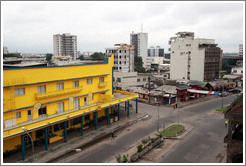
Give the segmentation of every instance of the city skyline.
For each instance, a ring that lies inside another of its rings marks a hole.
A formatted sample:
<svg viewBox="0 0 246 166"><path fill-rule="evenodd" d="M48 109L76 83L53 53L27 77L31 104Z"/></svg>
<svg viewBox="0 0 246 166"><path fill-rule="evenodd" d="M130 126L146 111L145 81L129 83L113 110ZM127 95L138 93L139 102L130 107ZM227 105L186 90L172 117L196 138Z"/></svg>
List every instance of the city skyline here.
<svg viewBox="0 0 246 166"><path fill-rule="evenodd" d="M238 46L243 43L244 29L244 23L243 16L245 12L243 7L245 2L200 2L198 3L178 2L87 2L1 2L2 14L2 45L8 47L9 52L34 53L53 53L53 34L70 33L77 36L78 44L78 51L105 52L105 48L113 46L116 43L125 43L130 44L130 35L133 31L136 33L141 32L141 24L143 24L143 32L148 33L148 48L152 45L159 45L167 51L169 47L168 42L170 37L175 36L175 33L182 31L195 32L195 37L213 39L224 52L238 52Z"/></svg>

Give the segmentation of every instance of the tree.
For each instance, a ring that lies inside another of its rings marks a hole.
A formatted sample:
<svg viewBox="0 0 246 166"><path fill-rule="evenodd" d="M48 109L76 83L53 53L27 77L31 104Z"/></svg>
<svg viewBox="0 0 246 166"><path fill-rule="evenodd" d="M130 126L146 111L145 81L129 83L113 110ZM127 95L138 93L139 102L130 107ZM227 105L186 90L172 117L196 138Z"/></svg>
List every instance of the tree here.
<svg viewBox="0 0 246 166"><path fill-rule="evenodd" d="M143 68L142 64L143 66L142 57L136 56L134 58L134 70L139 73L145 73L146 72L144 66Z"/></svg>
<svg viewBox="0 0 246 166"><path fill-rule="evenodd" d="M100 59L100 60L104 58L105 56L105 54L101 52L97 52L93 53L90 57L94 59Z"/></svg>
<svg viewBox="0 0 246 166"><path fill-rule="evenodd" d="M78 59L83 60L84 60L84 55L81 55L81 57L80 55Z"/></svg>
<svg viewBox="0 0 246 166"><path fill-rule="evenodd" d="M21 58L21 55L18 53L10 53L6 54L3 54L3 58L10 57L14 57Z"/></svg>
<svg viewBox="0 0 246 166"><path fill-rule="evenodd" d="M46 56L46 60L47 62L51 62L53 54L47 53Z"/></svg>
<svg viewBox="0 0 246 166"><path fill-rule="evenodd" d="M229 74L230 71L230 68L228 62L223 62L222 65L222 70L226 70Z"/></svg>

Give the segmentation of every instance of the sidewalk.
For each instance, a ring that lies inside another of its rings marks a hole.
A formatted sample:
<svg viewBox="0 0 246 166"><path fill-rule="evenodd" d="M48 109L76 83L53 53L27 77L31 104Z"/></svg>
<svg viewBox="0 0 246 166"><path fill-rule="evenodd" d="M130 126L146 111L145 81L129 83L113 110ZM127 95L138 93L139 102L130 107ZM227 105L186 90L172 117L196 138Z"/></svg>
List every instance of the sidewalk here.
<svg viewBox="0 0 246 166"><path fill-rule="evenodd" d="M107 125L104 121L102 122L98 122L98 129L94 131L94 128L91 128L91 130L84 131L84 136L80 136L79 133L81 132L76 131L76 133L72 133L68 136L68 140L66 144L63 140L52 146L49 145L48 151L44 151L44 145L39 145L37 148L35 145L35 153L37 153L33 156L31 155L30 150L29 154L24 161L20 160L21 161L17 161L15 157L17 155L21 156L21 152L19 152L12 156L8 157L8 159L5 159L4 163L13 163L17 162L22 163L45 163L54 161L59 158L62 157L66 157L75 153L77 153L73 150L80 148L79 149L83 150L94 144L95 144L106 138L111 137L112 130L114 133L118 132L126 127L138 122L138 121L143 119L148 118L147 113L145 113L139 110L139 111L136 115L135 111L135 107L130 110L130 116L128 117L125 116L126 112L123 110L121 110L121 114L120 121L112 123L113 124Z"/></svg>

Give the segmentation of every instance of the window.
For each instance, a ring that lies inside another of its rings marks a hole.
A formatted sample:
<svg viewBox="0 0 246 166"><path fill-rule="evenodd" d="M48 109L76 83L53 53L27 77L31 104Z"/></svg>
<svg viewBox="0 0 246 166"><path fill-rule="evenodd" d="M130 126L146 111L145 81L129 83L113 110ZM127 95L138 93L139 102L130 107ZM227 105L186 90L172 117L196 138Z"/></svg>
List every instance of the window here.
<svg viewBox="0 0 246 166"><path fill-rule="evenodd" d="M233 70L233 73L237 73L237 70Z"/></svg>
<svg viewBox="0 0 246 166"><path fill-rule="evenodd" d="M18 96L26 94L25 93L25 89L23 88L17 88L19 89L15 89L15 96Z"/></svg>
<svg viewBox="0 0 246 166"><path fill-rule="evenodd" d="M79 87L79 81L73 81L73 87Z"/></svg>
<svg viewBox="0 0 246 166"><path fill-rule="evenodd" d="M79 108L79 99L77 98L78 99L74 99L74 109L78 110Z"/></svg>
<svg viewBox="0 0 246 166"><path fill-rule="evenodd" d="M46 92L46 85L41 85L43 86L38 86L38 93L42 93Z"/></svg>
<svg viewBox="0 0 246 166"><path fill-rule="evenodd" d="M21 112L16 112L16 118L21 118Z"/></svg>
<svg viewBox="0 0 246 166"><path fill-rule="evenodd" d="M146 78L143 78L143 81L146 81Z"/></svg>
<svg viewBox="0 0 246 166"><path fill-rule="evenodd" d="M43 117L42 116L47 114L46 106L44 107L43 107L38 110L39 116L39 117Z"/></svg>
<svg viewBox="0 0 246 166"><path fill-rule="evenodd" d="M57 83L57 90L61 90L64 89L64 83Z"/></svg>
<svg viewBox="0 0 246 166"><path fill-rule="evenodd" d="M87 84L92 84L92 78L88 78L90 79L87 79Z"/></svg>
<svg viewBox="0 0 246 166"><path fill-rule="evenodd" d="M99 80L100 83L104 82L104 77L100 77Z"/></svg>
<svg viewBox="0 0 246 166"><path fill-rule="evenodd" d="M137 79L137 82L140 82L140 79Z"/></svg>
<svg viewBox="0 0 246 166"><path fill-rule="evenodd" d="M241 73L243 73L243 70L241 70Z"/></svg>
<svg viewBox="0 0 246 166"><path fill-rule="evenodd" d="M59 113L64 112L64 103L62 101L61 103L57 103L57 112Z"/></svg>
<svg viewBox="0 0 246 166"><path fill-rule="evenodd" d="M117 82L121 82L121 78L117 78Z"/></svg>

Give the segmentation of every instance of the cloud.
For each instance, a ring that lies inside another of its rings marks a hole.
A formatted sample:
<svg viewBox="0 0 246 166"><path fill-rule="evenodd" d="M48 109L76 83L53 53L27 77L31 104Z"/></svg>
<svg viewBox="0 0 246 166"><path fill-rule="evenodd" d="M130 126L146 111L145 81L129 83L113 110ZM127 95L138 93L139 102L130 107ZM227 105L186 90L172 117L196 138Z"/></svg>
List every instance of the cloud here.
<svg viewBox="0 0 246 166"><path fill-rule="evenodd" d="M8 47L9 51L32 52L53 52L53 34L70 33L78 36L78 50L85 51L105 51L105 47L111 47L116 43L126 43L130 44L130 33L133 31L137 32L141 30L141 24L143 24L143 30L149 34L149 45L159 45L163 47L167 50L169 38L173 36L179 31L190 31L195 32L195 36L214 39L225 52L238 52L238 44L243 42L243 4L238 2L232 3L216 3L212 2L202 3L164 2L136 1L132 2L126 1L110 2L106 1L102 2L47 2L36 2L2 2L3 45Z"/></svg>

